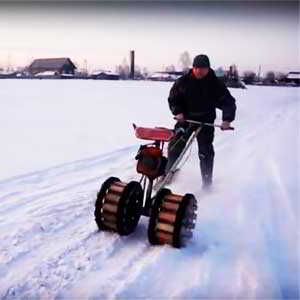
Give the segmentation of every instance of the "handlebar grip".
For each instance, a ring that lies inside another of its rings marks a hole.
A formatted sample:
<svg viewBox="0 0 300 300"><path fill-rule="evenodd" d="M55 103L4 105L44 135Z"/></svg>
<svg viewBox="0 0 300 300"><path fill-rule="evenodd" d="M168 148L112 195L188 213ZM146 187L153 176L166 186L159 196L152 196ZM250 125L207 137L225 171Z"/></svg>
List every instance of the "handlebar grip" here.
<svg viewBox="0 0 300 300"><path fill-rule="evenodd" d="M230 127L226 129L224 129L221 127L222 132L223 131L230 130L235 130L235 128L234 127Z"/></svg>
<svg viewBox="0 0 300 300"><path fill-rule="evenodd" d="M181 119L174 117L173 118L174 120L179 121L185 121L185 119Z"/></svg>

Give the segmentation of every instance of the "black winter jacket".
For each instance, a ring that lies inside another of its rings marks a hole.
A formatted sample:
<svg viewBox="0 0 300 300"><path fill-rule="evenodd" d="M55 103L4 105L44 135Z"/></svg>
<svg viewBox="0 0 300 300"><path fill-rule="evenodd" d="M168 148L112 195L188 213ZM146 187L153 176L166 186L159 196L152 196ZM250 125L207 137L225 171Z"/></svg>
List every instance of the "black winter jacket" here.
<svg viewBox="0 0 300 300"><path fill-rule="evenodd" d="M235 100L230 93L223 82L217 78L214 71L210 68L208 75L202 79L196 79L193 75L191 70L186 74L176 80L171 89L168 101L171 112L175 115L183 113L186 119L190 119L202 122L208 122L213 123L216 117L216 108L221 109L223 114L222 117L223 121L233 121L235 118L236 107Z"/></svg>

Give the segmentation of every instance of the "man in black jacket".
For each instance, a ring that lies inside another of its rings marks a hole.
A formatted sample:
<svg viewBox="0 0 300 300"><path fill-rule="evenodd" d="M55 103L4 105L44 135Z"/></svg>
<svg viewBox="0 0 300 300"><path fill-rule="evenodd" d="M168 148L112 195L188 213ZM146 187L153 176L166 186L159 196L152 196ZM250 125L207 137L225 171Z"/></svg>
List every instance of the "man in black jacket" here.
<svg viewBox="0 0 300 300"><path fill-rule="evenodd" d="M222 109L222 129L226 130L230 129L230 123L234 120L236 108L235 101L223 82L218 79L210 66L209 58L205 55L199 55L194 58L193 67L188 73L177 79L170 91L170 94L168 99L169 105L171 111L178 121L175 127L176 134L174 138L168 145L168 163L166 168L166 172L168 171L185 146L188 139L197 127L191 125L183 120L188 119L208 123L213 123L216 117L216 108ZM213 141L214 137L214 127L204 126L201 130L197 137L199 158L200 160L200 167L202 178L203 188L211 187L212 182L214 155Z"/></svg>

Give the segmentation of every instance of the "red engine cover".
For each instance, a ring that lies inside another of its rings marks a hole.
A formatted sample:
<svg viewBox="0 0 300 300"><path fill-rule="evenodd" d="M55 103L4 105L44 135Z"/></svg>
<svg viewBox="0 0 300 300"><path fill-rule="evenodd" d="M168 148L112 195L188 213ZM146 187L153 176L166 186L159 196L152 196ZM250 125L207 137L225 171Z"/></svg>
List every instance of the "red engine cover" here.
<svg viewBox="0 0 300 300"><path fill-rule="evenodd" d="M169 142L174 136L174 131L166 128L152 128L136 127L135 130L135 134L137 138L147 140L160 141Z"/></svg>

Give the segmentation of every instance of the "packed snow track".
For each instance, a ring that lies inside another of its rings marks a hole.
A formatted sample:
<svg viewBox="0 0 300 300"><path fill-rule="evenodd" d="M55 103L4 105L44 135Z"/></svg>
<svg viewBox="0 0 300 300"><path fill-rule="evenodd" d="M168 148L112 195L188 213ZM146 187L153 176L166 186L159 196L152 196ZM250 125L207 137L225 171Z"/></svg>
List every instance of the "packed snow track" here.
<svg viewBox="0 0 300 300"><path fill-rule="evenodd" d="M215 131L215 156L214 189L209 192L202 192L197 148L194 144L189 158L170 186L174 193L193 193L198 201L198 217L193 239L186 248L176 249L169 246L150 246L147 237L148 218L142 217L136 231L131 235L121 237L114 233L98 232L93 213L96 195L103 181L114 175L126 182L137 179L134 158L140 143L134 136L131 123L146 126L163 126L171 128L174 124L167 105L167 98L171 83L125 81L113 82L106 81L2 80L0 84L2 143L0 150L2 165L0 173L0 299L221 299L299 299L299 293L299 126L300 88L274 87L249 87L245 90L230 90L237 102L237 120L232 124L236 129L232 132Z"/></svg>

